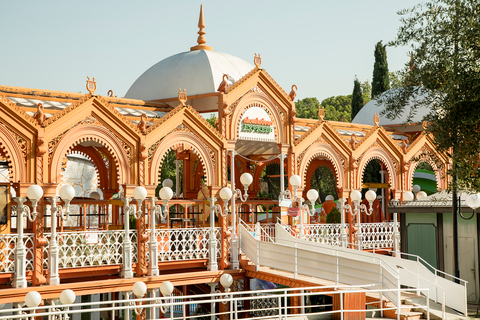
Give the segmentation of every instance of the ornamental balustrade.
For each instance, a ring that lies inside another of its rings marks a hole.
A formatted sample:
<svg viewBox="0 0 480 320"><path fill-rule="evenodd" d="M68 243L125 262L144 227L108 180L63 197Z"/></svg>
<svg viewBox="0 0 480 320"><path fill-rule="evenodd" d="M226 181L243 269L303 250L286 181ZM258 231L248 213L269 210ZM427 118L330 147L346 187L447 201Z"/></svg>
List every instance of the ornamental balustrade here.
<svg viewBox="0 0 480 320"><path fill-rule="evenodd" d="M123 260L122 254L123 250L123 242L124 230L109 230L105 231L70 231L57 233L57 241L59 252L59 269L122 264ZM132 244L132 263L138 262L137 247L137 240L138 234L137 230L130 230L130 237ZM47 244L43 249L44 254L43 265L44 269L48 269L49 254L48 253L51 234L46 232L44 235L47 240Z"/></svg>
<svg viewBox="0 0 480 320"><path fill-rule="evenodd" d="M11 273L15 272L15 250L18 239L18 234L0 234L0 273ZM26 270L33 270L34 246L34 233L25 233L23 236L23 240L26 250Z"/></svg>
<svg viewBox="0 0 480 320"><path fill-rule="evenodd" d="M184 228L182 229L156 229L155 232L158 244L158 261L175 261L201 259L210 259L209 250L210 228ZM216 249L217 257L221 257L221 242L222 236L220 227L215 228L215 233L217 245ZM151 230L147 229L148 239L145 244L147 261L149 261L150 234Z"/></svg>
<svg viewBox="0 0 480 320"><path fill-rule="evenodd" d="M305 235L305 239L311 241L329 245L336 246L341 246L341 224L333 224L329 223L327 224L310 224L304 225ZM348 236L349 224L345 224L346 233ZM296 234L296 237L299 237L299 234Z"/></svg>
<svg viewBox="0 0 480 320"><path fill-rule="evenodd" d="M399 228L399 223L391 222L386 222L382 223L361 223L362 247L365 249L394 248L394 240L395 232L398 232Z"/></svg>

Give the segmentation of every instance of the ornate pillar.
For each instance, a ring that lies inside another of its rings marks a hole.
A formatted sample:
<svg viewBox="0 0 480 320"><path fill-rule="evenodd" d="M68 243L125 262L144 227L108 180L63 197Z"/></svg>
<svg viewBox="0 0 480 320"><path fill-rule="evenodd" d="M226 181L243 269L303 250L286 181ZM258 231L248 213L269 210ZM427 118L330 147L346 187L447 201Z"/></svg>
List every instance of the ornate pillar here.
<svg viewBox="0 0 480 320"><path fill-rule="evenodd" d="M33 267L32 286L39 286L46 283L46 278L43 273L43 249L47 242L47 241L44 237L44 202L43 199L38 202L37 209L38 213L37 218L32 224L32 231L35 236L35 245ZM41 186L44 186L44 173L48 166L48 162L47 145L43 137L44 129L40 127L38 134L36 145L36 183ZM47 165L44 167L44 160ZM47 193L45 189L44 191L45 195ZM56 189L56 184L53 185Z"/></svg>

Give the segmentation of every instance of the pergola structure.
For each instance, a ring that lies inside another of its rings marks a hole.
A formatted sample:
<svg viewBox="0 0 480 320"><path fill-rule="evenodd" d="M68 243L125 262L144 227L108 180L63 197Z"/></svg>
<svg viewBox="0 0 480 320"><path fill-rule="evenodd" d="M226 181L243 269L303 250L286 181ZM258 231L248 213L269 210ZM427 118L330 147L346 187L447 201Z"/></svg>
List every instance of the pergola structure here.
<svg viewBox="0 0 480 320"><path fill-rule="evenodd" d="M367 125L327 121L321 108L317 120L296 118L295 104L296 86L288 94L261 66L261 56L255 54L254 63L250 71L235 80L227 74L214 80L221 85L210 92L190 92L181 84L177 95L149 99L116 98L111 91L106 97L97 93L95 79L87 80L87 94L0 86L0 159L8 164L9 179L18 197L25 197L27 188L35 183L45 190L39 204L37 218L26 226L26 233L33 233L28 259L33 262L27 268L27 279L33 287L48 284L50 274L45 261L47 254L46 198L56 197L70 154L80 154L94 165L103 199L73 199L80 205L99 205L110 212L102 230L120 230L126 220L118 193L131 198L135 186L145 186L149 197L154 197L165 157L173 149L183 164L183 196L172 199L169 204L202 208L209 205L199 198L200 189L206 190L205 198L219 198L220 188L232 185L229 176L231 163L235 163L235 185L241 186L240 175L248 171L254 178L248 190L249 199L245 203L278 205L278 201L270 202L255 198L260 189L260 176L266 166L275 162L283 167L285 176L300 175L302 182L298 189L298 196L304 196L309 189L313 172L321 165L328 166L334 172L338 198L349 199L350 191L361 189L363 173L371 159L379 159L390 187L386 195L401 200L404 191L411 189L414 171L419 161L429 162L436 171L438 188L444 189L448 181L443 176L448 163L445 156L436 152L430 136L422 134L421 125L399 126L381 126L378 115L373 114L375 125ZM120 276L121 263L110 261L106 263L79 264L71 263L60 269L60 282L72 282L81 289L83 294L95 293L99 283L80 284L88 279L102 281ZM134 270L137 277L146 276L149 265L147 242L150 224L144 213L137 221L137 233L134 239L135 247ZM163 270L173 273L173 279L181 278L180 274L190 268L206 271L206 258L191 259L159 259L158 265L164 279ZM219 270L231 268L231 258L228 253L231 217L218 214L221 240ZM3 255L0 282L4 288L15 286L13 268L7 264L10 257ZM186 54L209 54L212 49L205 44L203 17L201 13L198 44ZM0 227L0 231L4 236L18 232L11 226L14 201L9 199L7 224ZM198 273L193 276L191 282L184 285L209 282L220 274ZM219 118L214 128L201 114L214 112ZM194 216L199 226L206 227L206 214ZM285 223L293 223L287 217L287 212L279 209L279 215ZM156 228L172 230L160 220ZM244 273L234 270L233 274L238 278L245 277ZM148 203L144 208L145 213L153 207ZM1 303L10 300L0 294ZM171 243L163 246L166 252ZM436 167L441 162L444 168Z"/></svg>

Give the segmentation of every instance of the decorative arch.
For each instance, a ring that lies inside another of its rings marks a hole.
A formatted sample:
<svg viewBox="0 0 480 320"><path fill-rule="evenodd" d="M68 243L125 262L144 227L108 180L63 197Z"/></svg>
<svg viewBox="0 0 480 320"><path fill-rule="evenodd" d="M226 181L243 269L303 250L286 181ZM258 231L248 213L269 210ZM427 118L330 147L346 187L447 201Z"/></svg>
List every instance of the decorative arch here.
<svg viewBox="0 0 480 320"><path fill-rule="evenodd" d="M93 141L99 143L107 149L112 156L113 160L112 165L115 165L117 173L117 182L121 183L130 184L131 182L130 169L130 164L122 144L115 135L106 128L95 125L81 125L76 127L75 127L66 133L53 153L50 168L50 181L60 181L62 162L69 152L82 142L89 141Z"/></svg>
<svg viewBox="0 0 480 320"><path fill-rule="evenodd" d="M345 172L341 157L339 155L330 145L323 143L315 143L308 148L300 162L300 170L299 174L302 179L302 187L306 188L306 182L308 169L311 163L317 158L321 156L325 157L332 163L334 170L335 177L337 181L337 189L344 188L345 178Z"/></svg>
<svg viewBox="0 0 480 320"><path fill-rule="evenodd" d="M19 146L15 138L6 127L2 124L0 124L0 148L5 155L7 160L9 163L10 171L13 181L26 181L26 165L22 151Z"/></svg>
<svg viewBox="0 0 480 320"><path fill-rule="evenodd" d="M272 159L272 160L264 162L256 168L253 177L253 190L260 190L260 185L261 175L264 169L268 166L274 164L278 164L280 167L280 160L277 158ZM237 174L238 178L236 181L240 179L240 173ZM287 188L288 186L289 185L284 186ZM235 170L238 171L240 170Z"/></svg>
<svg viewBox="0 0 480 320"><path fill-rule="evenodd" d="M108 171L106 167L105 163L103 159L98 152L90 148L79 145L77 145L73 148L72 153L76 153L80 154L88 159L92 163L95 168L97 175L99 179L99 187L101 190L110 188L109 184Z"/></svg>
<svg viewBox="0 0 480 320"><path fill-rule="evenodd" d="M397 189L401 189L398 185L396 174L395 165L393 161L386 151L378 147L374 147L366 151L366 152L362 157L359 162L358 168L359 168L357 176L357 185L359 189L362 184L363 175L367 165L372 159L377 159L383 163L387 169L389 182L392 188Z"/></svg>
<svg viewBox="0 0 480 320"><path fill-rule="evenodd" d="M407 189L411 190L413 187L413 183L414 173L416 169L419 164L425 162L429 164L433 169L435 174L436 182L437 189L445 189L445 183L441 183L446 180L444 180L441 175L441 171L437 164L430 153L426 156L425 151L420 150L413 158L419 158L419 161L413 162L410 165L407 172L407 179L406 177L407 185Z"/></svg>
<svg viewBox="0 0 480 320"><path fill-rule="evenodd" d="M275 142L279 144L284 143L285 139L285 134L283 128L284 128L282 118L277 108L268 98L268 97L260 93L254 92L249 94L242 98L234 109L231 117L230 128L230 135L232 140L238 140L239 134L239 128L241 119L245 111L252 107L259 107L263 108L268 112L271 117L274 126L275 138Z"/></svg>
<svg viewBox="0 0 480 320"><path fill-rule="evenodd" d="M174 147L180 145L191 149L199 158L200 162L203 166L207 185L210 185L215 182L215 167L209 151L200 138L191 133L178 131L180 132L175 132L168 135L163 139L157 148L150 162L150 183L155 184L160 183L158 175L158 169L167 153Z"/></svg>

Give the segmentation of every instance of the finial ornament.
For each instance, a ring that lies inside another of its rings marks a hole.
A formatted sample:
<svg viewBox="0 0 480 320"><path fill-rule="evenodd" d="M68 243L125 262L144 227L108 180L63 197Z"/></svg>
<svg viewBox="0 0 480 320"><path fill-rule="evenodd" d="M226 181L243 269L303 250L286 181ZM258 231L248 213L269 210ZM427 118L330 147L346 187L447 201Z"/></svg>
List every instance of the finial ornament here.
<svg viewBox="0 0 480 320"><path fill-rule="evenodd" d="M113 90L109 90L107 94L108 94L108 97L114 97L114 95Z"/></svg>
<svg viewBox="0 0 480 320"><path fill-rule="evenodd" d="M292 84L291 91L289 94L289 98L292 100L290 101L294 101L295 97L296 97L296 93L297 89L298 89L296 85L294 84L293 86Z"/></svg>
<svg viewBox="0 0 480 320"><path fill-rule="evenodd" d="M259 53L257 57L257 54L255 53L254 59L254 63L257 68L259 68L260 67L262 62L261 63L261 58Z"/></svg>
<svg viewBox="0 0 480 320"><path fill-rule="evenodd" d="M379 119L379 115L378 113L374 113L374 120L375 126L378 126L380 121Z"/></svg>
<svg viewBox="0 0 480 320"><path fill-rule="evenodd" d="M182 106L186 106L187 98L186 89L185 89L182 91L179 87L178 100L181 102Z"/></svg>
<svg viewBox="0 0 480 320"><path fill-rule="evenodd" d="M46 120L46 116L44 112L44 108L42 104L40 103L38 103L37 107L37 111L33 116L33 117L36 121L38 125L42 126L45 120Z"/></svg>
<svg viewBox="0 0 480 320"><path fill-rule="evenodd" d="M356 138L357 138L355 134L353 134L355 133L351 134L351 138L350 141L349 141L353 151L354 149L355 151L356 142Z"/></svg>
<svg viewBox="0 0 480 320"><path fill-rule="evenodd" d="M86 88L89 92L89 93L93 95L95 92L97 88L95 80L95 77L93 77L93 80L90 80L90 77L87 76L87 79Z"/></svg>
<svg viewBox="0 0 480 320"><path fill-rule="evenodd" d="M205 36L206 32L204 31L205 25L204 17L203 12L203 5L201 5L198 26L199 28L197 41L198 45L195 46L190 48L191 51L200 50L212 50L212 47L206 45L206 38Z"/></svg>
<svg viewBox="0 0 480 320"><path fill-rule="evenodd" d="M141 116L141 120L140 121L137 125L137 127L142 134L144 134L146 133L147 125L147 118L146 114L142 114Z"/></svg>
<svg viewBox="0 0 480 320"><path fill-rule="evenodd" d="M223 79L218 88L217 91L222 92L224 92L225 94L227 87L228 89L228 84L227 79L228 81L228 75L226 74L224 74L222 79Z"/></svg>
<svg viewBox="0 0 480 320"><path fill-rule="evenodd" d="M319 107L318 114L318 118L319 116L320 121L324 121L325 113L324 109L322 108L324 107Z"/></svg>

